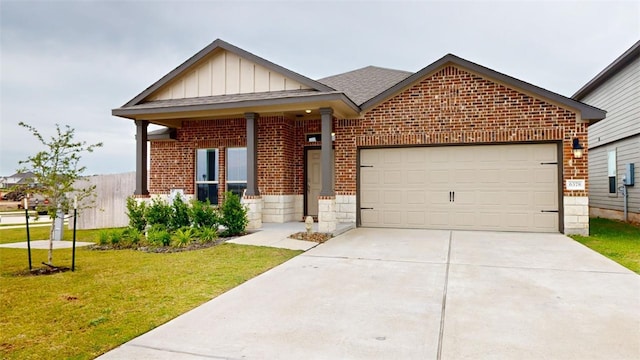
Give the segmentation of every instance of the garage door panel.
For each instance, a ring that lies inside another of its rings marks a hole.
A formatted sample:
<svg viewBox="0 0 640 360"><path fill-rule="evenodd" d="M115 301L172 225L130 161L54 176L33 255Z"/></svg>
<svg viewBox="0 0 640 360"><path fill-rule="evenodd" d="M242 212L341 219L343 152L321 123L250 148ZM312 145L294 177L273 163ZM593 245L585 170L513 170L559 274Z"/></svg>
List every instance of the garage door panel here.
<svg viewBox="0 0 640 360"><path fill-rule="evenodd" d="M555 210L558 206L558 201L556 193L550 191L546 192L541 192L539 191L534 193L534 204L536 208L545 209L551 209Z"/></svg>
<svg viewBox="0 0 640 360"><path fill-rule="evenodd" d="M402 182L402 178L400 170L388 170L384 172L383 183L385 185L400 185Z"/></svg>
<svg viewBox="0 0 640 360"><path fill-rule="evenodd" d="M399 205L403 203L403 192L399 190L388 190L384 192L383 193L384 199L383 204L384 206L389 205Z"/></svg>
<svg viewBox="0 0 640 360"><path fill-rule="evenodd" d="M422 190L418 191L412 190L407 195L407 201L406 199L407 204L412 205L418 205L423 206L425 203L427 197L426 196L426 192Z"/></svg>
<svg viewBox="0 0 640 360"><path fill-rule="evenodd" d="M399 227L403 224L401 211L387 210L382 210L383 224L388 227Z"/></svg>
<svg viewBox="0 0 640 360"><path fill-rule="evenodd" d="M547 166L542 165L542 166L533 170L534 184L556 184L558 180L557 179L557 166L551 166L547 165Z"/></svg>
<svg viewBox="0 0 640 360"><path fill-rule="evenodd" d="M371 205L380 203L380 191L378 190L363 190L360 194L360 200L362 207L370 207Z"/></svg>
<svg viewBox="0 0 640 360"><path fill-rule="evenodd" d="M362 210L360 219L363 226L436 228L441 229L461 229L558 232L558 212L542 213L542 210L558 211L558 166L540 164L546 162L557 163L557 146L553 144L519 144L509 145L430 147L384 149L363 149L360 154L361 164L374 166L371 168L361 168L359 192L361 207L371 207L376 210ZM454 200L450 196L451 192L455 193Z"/></svg>
<svg viewBox="0 0 640 360"><path fill-rule="evenodd" d="M424 170L407 170L406 175L407 184L412 185L418 185L421 187L425 186L426 178L426 171Z"/></svg>
<svg viewBox="0 0 640 360"><path fill-rule="evenodd" d="M411 226L425 227L425 224L426 215L425 211L408 211L407 214L407 223Z"/></svg>
<svg viewBox="0 0 640 360"><path fill-rule="evenodd" d="M367 168L363 168L361 171L361 181L360 179L361 184L365 185L380 184L380 173L378 170L374 170Z"/></svg>

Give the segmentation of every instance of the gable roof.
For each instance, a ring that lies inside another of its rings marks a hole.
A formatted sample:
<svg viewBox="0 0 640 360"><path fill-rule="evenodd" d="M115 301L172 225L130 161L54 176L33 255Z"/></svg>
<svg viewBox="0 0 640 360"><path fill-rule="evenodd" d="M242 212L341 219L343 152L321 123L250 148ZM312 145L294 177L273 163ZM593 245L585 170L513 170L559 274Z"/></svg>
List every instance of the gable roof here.
<svg viewBox="0 0 640 360"><path fill-rule="evenodd" d="M572 97L573 99L581 100L598 87L615 75L629 64L640 56L640 41L638 41L630 48L599 73L591 80L576 92Z"/></svg>
<svg viewBox="0 0 640 360"><path fill-rule="evenodd" d="M372 66L368 66L363 68L324 78L317 81L333 88L336 90L344 92L355 104L360 105L411 75L411 72L384 68Z"/></svg>
<svg viewBox="0 0 640 360"><path fill-rule="evenodd" d="M228 43L220 39L217 39L180 65L157 81L125 104L121 108L137 105L154 92L171 81L182 75L194 65L204 58L218 49L223 49L233 53L241 57L254 62L266 68L291 78L306 86L319 91L334 91L330 87L271 62Z"/></svg>
<svg viewBox="0 0 640 360"><path fill-rule="evenodd" d="M452 54L448 54L410 76L367 101L360 106L363 111L371 109L384 101L397 94L421 80L428 75L447 65L452 64L471 71L491 79L497 80L508 85L528 92L541 97L580 111L582 120L596 121L604 119L606 112L595 107L591 106L531 84L517 79L458 57Z"/></svg>

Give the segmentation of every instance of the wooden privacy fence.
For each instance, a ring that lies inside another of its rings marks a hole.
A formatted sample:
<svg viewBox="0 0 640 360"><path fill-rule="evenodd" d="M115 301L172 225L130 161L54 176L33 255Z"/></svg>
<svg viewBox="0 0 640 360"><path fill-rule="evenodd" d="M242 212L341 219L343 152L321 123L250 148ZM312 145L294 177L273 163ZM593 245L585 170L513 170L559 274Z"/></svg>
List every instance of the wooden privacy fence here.
<svg viewBox="0 0 640 360"><path fill-rule="evenodd" d="M82 209L79 213L77 224L77 229L90 229L114 227L124 227L128 225L129 221L126 211L126 199L134 193L135 189L135 172L127 173L90 176L81 185L96 185L96 203L94 208L86 209ZM72 219L68 224L72 227Z"/></svg>

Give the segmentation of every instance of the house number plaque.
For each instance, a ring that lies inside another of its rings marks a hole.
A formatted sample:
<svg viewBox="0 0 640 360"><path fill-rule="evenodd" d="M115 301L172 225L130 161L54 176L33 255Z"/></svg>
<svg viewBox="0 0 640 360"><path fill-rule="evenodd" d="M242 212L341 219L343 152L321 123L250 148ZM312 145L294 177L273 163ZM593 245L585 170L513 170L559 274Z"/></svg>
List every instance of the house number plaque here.
<svg viewBox="0 0 640 360"><path fill-rule="evenodd" d="M585 190L585 180L578 180L572 179L570 180L566 180L566 189L569 190Z"/></svg>

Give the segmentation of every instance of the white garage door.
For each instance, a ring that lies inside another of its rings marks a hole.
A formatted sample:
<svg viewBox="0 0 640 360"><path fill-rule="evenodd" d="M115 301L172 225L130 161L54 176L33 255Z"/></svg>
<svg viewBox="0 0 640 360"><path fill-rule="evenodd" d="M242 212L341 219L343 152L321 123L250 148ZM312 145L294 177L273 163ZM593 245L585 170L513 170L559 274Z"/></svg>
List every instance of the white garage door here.
<svg viewBox="0 0 640 360"><path fill-rule="evenodd" d="M362 226L376 227L516 231L559 232L559 223L557 146L553 144L519 144L512 145L457 146L435 147L363 149L360 152L360 221Z"/></svg>

